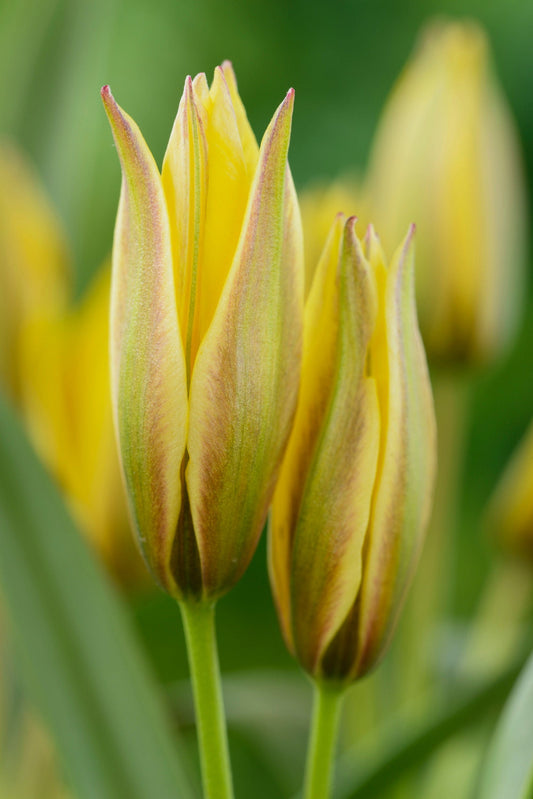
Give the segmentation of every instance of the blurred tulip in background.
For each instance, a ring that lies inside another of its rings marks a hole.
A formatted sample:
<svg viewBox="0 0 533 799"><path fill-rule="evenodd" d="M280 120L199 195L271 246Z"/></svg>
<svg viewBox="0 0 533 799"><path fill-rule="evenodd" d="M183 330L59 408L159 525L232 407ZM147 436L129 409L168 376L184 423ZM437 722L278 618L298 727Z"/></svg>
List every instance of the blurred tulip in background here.
<svg viewBox="0 0 533 799"><path fill-rule="evenodd" d="M402 73L383 111L373 146L369 169L368 190L373 219L389 248L409 223L416 221L419 232L417 248L417 291L420 325L430 363L473 365L490 361L507 349L518 326L523 298L526 238L526 210L522 160L514 123L493 69L488 42L484 31L474 22L433 22L422 34L416 50Z"/></svg>

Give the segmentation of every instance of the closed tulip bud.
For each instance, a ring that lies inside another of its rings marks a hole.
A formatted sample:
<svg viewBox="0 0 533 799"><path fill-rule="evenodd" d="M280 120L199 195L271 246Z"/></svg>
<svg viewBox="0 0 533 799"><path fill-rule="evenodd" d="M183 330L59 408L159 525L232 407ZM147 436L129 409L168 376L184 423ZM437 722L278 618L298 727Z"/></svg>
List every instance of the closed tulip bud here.
<svg viewBox="0 0 533 799"><path fill-rule="evenodd" d="M0 382L14 399L18 400L20 393L19 353L21 331L31 319L55 314L66 307L70 286L67 250L64 235L57 217L37 178L28 164L14 145L2 142L0 146Z"/></svg>
<svg viewBox="0 0 533 799"><path fill-rule="evenodd" d="M66 498L76 521L115 576L123 582L136 582L145 570L132 541L126 506L122 490L118 457L113 427L110 393L108 342L109 322L110 271L107 265L101 271L79 305L56 315L33 320L26 325L21 338L21 405L30 435L43 461L54 475Z"/></svg>
<svg viewBox="0 0 533 799"><path fill-rule="evenodd" d="M486 521L488 527L494 538L507 553L526 560L533 565L533 425L532 423L504 472L489 505Z"/></svg>
<svg viewBox="0 0 533 799"><path fill-rule="evenodd" d="M526 221L524 182L516 132L506 102L493 73L486 36L475 23L432 24L403 72L388 102L379 125L369 171L369 189L372 213L386 247L397 240L411 219L417 222L417 295L420 326L430 362L466 365L481 364L497 357L509 343L518 323L525 265Z"/></svg>
<svg viewBox="0 0 533 799"><path fill-rule="evenodd" d="M306 306L301 389L295 421L273 502L269 546L270 575L280 621L287 644L303 666L315 679L346 683L367 673L381 657L391 636L418 557L429 511L435 466L435 427L433 405L425 357L419 334L413 292L413 257L412 230L387 268L378 240L370 228L363 248L354 232L354 221L338 215L316 273Z"/></svg>
<svg viewBox="0 0 533 799"><path fill-rule="evenodd" d="M160 173L135 123L115 102L107 86L101 91L122 165L123 181L114 241L111 322L112 390L116 431L131 517L145 558L158 582L177 599L214 599L229 589L244 572L259 540L295 411L299 381L303 295L303 246L297 201L287 162L293 100L292 90L277 110L258 149L240 99L230 64L217 68L210 89L204 75L188 78Z"/></svg>

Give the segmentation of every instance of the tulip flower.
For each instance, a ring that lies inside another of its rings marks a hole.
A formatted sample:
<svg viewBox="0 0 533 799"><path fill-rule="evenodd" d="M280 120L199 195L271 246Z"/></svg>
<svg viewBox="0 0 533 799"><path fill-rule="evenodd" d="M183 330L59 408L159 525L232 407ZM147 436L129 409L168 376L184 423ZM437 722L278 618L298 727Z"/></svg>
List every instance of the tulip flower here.
<svg viewBox="0 0 533 799"><path fill-rule="evenodd" d="M115 102L107 86L101 91L122 166L123 181L114 241L111 322L111 369L115 425L130 512L144 557L160 585L181 603L197 714L204 792L209 799L232 797L232 784L215 639L214 601L232 587L246 569L262 531L296 408L300 370L303 303L303 244L297 200L287 162L293 102L292 89L274 115L258 149L239 96L232 67L227 62L217 68L210 88L203 74L187 79L160 174L136 124Z"/></svg>
<svg viewBox="0 0 533 799"><path fill-rule="evenodd" d="M124 477L132 519L145 558L160 584L176 598L216 598L229 589L245 571L260 536L294 415L299 379L303 282L302 236L295 192L287 164L293 97L292 90L278 109L265 134L259 152L240 99L230 64L217 68L210 89L203 74L187 80L160 174L135 122L115 102L107 86L101 91L122 165L123 183L114 242L111 323L111 358L114 413Z"/></svg>
<svg viewBox="0 0 533 799"><path fill-rule="evenodd" d="M108 344L109 322L110 269L105 265L79 305L54 316L46 315L28 322L21 334L21 407L30 436L43 461L54 475L66 498L76 521L112 572L124 582L137 581L144 569L132 541L126 506L122 490L118 457L113 428L110 392Z"/></svg>
<svg viewBox="0 0 533 799"><path fill-rule="evenodd" d="M505 99L492 71L487 37L476 23L432 24L403 72L387 104L378 128L369 171L369 191L372 214L386 247L396 242L409 222L415 219L419 233L417 247L417 294L420 325L430 362L471 365L489 361L501 353L511 340L519 319L525 263L526 221L523 172L516 131Z"/></svg>
<svg viewBox="0 0 533 799"><path fill-rule="evenodd" d="M271 581L285 641L306 671L318 681L344 685L368 672L380 659L390 639L418 557L429 512L435 465L435 428L432 398L424 352L419 335L413 293L413 233L412 229L387 268L377 237L370 227L363 248L354 231L354 221L338 215L316 273L306 306L301 389L296 417L273 501L269 552Z"/></svg>
<svg viewBox="0 0 533 799"><path fill-rule="evenodd" d="M16 401L20 393L19 353L21 332L30 319L62 312L66 306L70 287L67 250L64 234L59 221L35 174L15 146L2 141L0 148L0 383Z"/></svg>
<svg viewBox="0 0 533 799"><path fill-rule="evenodd" d="M330 230L332 220L340 209L344 209L350 212L358 211L359 225L362 217L361 210L364 205L364 190L354 179L347 176L329 183L319 183L313 184L306 188L300 193L299 198L304 234L305 259L306 297L309 292L316 267L320 259L323 247Z"/></svg>
<svg viewBox="0 0 533 799"><path fill-rule="evenodd" d="M487 517L487 525L500 545L507 552L533 564L533 424L531 424L522 441L517 448L505 470L488 508Z"/></svg>

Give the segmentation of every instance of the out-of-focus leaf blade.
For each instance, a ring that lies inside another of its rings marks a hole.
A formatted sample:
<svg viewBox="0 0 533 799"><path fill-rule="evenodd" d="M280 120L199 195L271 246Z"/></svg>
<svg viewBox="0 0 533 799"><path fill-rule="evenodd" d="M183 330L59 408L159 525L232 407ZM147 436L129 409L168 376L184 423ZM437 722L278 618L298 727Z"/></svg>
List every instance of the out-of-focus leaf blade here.
<svg viewBox="0 0 533 799"><path fill-rule="evenodd" d="M532 799L533 795L533 654L523 670L504 708L488 751L481 777L478 799Z"/></svg>
<svg viewBox="0 0 533 799"><path fill-rule="evenodd" d="M163 713L152 680L124 610L71 521L54 486L33 453L11 411L0 398L0 589L5 603L26 682L55 739L75 795L81 799L186 799L191 796L167 720Z"/></svg>

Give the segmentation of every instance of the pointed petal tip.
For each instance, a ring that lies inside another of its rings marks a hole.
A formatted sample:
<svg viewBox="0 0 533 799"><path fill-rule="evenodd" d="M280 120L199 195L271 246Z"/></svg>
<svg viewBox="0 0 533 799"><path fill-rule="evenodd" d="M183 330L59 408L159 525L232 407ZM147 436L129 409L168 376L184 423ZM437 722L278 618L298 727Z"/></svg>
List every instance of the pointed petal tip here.
<svg viewBox="0 0 533 799"><path fill-rule="evenodd" d="M122 129L127 125L123 111L116 101L110 89L109 85L104 85L102 88L100 93L108 119L115 134L119 128Z"/></svg>
<svg viewBox="0 0 533 799"><path fill-rule="evenodd" d="M184 87L184 92L186 91L189 96L192 96L193 88L193 81L192 77L189 73L185 78Z"/></svg>
<svg viewBox="0 0 533 799"><path fill-rule="evenodd" d="M275 117L279 120L285 118L285 116L292 118L293 109L294 105L294 96L295 94L294 89L290 88L284 99L281 103L277 110Z"/></svg>
<svg viewBox="0 0 533 799"><path fill-rule="evenodd" d="M352 243L357 237L355 227L358 220L358 216L352 215L346 219L345 225L344 234Z"/></svg>
<svg viewBox="0 0 533 799"><path fill-rule="evenodd" d="M219 68L221 70L224 77L227 82L231 84L237 89L237 80L235 72L231 60L225 59L221 64Z"/></svg>
<svg viewBox="0 0 533 799"><path fill-rule="evenodd" d="M404 257L408 254L412 247L414 243L414 239L416 231L416 223L411 223L409 227L405 237L401 245L401 250Z"/></svg>
<svg viewBox="0 0 533 799"><path fill-rule="evenodd" d="M109 114L112 109L116 109L118 107L116 102L111 91L110 86L107 84L101 88L100 93L103 102L107 112Z"/></svg>

